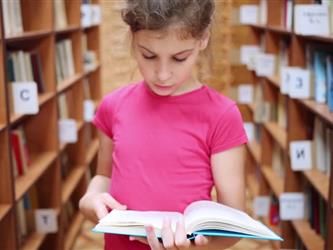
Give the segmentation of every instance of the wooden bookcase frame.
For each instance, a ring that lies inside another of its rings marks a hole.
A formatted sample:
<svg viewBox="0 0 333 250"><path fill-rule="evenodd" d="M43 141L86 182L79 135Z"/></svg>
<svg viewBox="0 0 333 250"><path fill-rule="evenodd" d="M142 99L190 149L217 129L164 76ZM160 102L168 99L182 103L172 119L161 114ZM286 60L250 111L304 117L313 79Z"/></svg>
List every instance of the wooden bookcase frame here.
<svg viewBox="0 0 333 250"><path fill-rule="evenodd" d="M277 228L273 227L273 230L281 234L284 240L281 244L273 244L275 249L284 248L293 248L297 237L308 250L327 249L333 249L333 242L329 237L333 232L333 175L326 176L315 169L309 171L295 172L291 169L291 161L289 153L289 142L296 140L309 140L313 139L314 118L318 117L331 128L333 128L333 114L328 111L327 105L318 104L311 100L297 100L286 96L287 128L280 128L276 122L261 123L261 141L248 143L248 160L246 170L250 175L246 177L248 187L252 196L273 194L277 197L283 192L303 192L304 182L313 187L325 201L327 213L326 217L327 227L326 240L314 232L308 221L283 221ZM267 2L267 25L257 25L238 26L234 29L237 46L253 44L260 44L260 35L265 36L265 52L277 55L279 50L279 40L287 38L290 42L288 60L290 66L306 67L306 43L333 45L333 37L307 36L296 35L293 31L285 30L282 21L284 0L275 0ZM278 95L281 95L279 77L257 77L254 71L249 71L243 66L234 66L233 70L235 78L233 84L245 83L261 84L265 100L276 104ZM275 142L283 149L285 176L283 180L274 174L272 168L272 150ZM253 113L254 105L240 105L244 120L251 122ZM234 9L243 4L259 4L259 0L234 0ZM306 4L315 2L311 0L295 0L293 4ZM260 171L259 178L253 177L258 169L258 163ZM333 162L331 162L331 169L333 169ZM264 218L264 223L269 221ZM260 152L265 149L264 153Z"/></svg>
<svg viewBox="0 0 333 250"><path fill-rule="evenodd" d="M100 25L94 25L88 28L81 27L80 1L64 0L68 24L64 29L55 29L54 20L54 8L53 1L35 0L21 0L22 18L24 32L10 37L4 37L4 30L2 10L2 2L0 5L0 150L0 249L68 249L72 247L79 232L84 219L78 209L78 200L84 193L88 184L87 174L96 163L98 147L97 130L89 123L84 121L83 114L83 104L84 98L83 79L89 79L89 86L91 98L97 105L101 99L101 63L94 68L84 73L81 39L83 33L88 34L88 49L96 52L100 62ZM39 113L35 115L19 115L14 113L10 104L11 90L7 81L6 62L9 51L17 50L30 51L37 50L41 57L45 88L45 92L39 95ZM17 204L32 187L38 189L38 208L53 208L58 216L58 233L44 234L34 232L27 236L21 246L19 242L18 221L16 210ZM25 132L31 163L26 174L15 178L11 153L10 131L21 126ZM71 39L75 69L75 75L57 85L56 78L56 41L67 38ZM58 124L59 114L58 99L61 94L67 94L67 103L70 117L77 121L78 141L73 144L62 144L58 137ZM72 164L68 175L63 180L61 174L61 158L64 151L69 153ZM64 229L65 211L65 205L70 199L74 201L75 217L67 224L68 228ZM85 134L87 131L93 136L85 143ZM99 4L99 0L94 0L93 4Z"/></svg>

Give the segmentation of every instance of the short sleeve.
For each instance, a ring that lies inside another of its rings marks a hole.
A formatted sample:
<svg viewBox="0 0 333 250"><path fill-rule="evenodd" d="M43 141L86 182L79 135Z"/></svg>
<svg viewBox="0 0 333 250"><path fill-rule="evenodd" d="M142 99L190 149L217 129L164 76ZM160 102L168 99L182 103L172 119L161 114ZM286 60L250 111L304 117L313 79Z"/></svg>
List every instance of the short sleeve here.
<svg viewBox="0 0 333 250"><path fill-rule="evenodd" d="M112 139L113 137L112 126L113 114L114 106L112 100L112 94L108 94L110 95L105 96L97 109L96 113L92 122L95 126L109 137Z"/></svg>
<svg viewBox="0 0 333 250"><path fill-rule="evenodd" d="M247 143L248 139L245 131L242 118L239 110L235 103L225 111L217 121L212 131L210 141L211 154L220 152L225 151L234 147Z"/></svg>

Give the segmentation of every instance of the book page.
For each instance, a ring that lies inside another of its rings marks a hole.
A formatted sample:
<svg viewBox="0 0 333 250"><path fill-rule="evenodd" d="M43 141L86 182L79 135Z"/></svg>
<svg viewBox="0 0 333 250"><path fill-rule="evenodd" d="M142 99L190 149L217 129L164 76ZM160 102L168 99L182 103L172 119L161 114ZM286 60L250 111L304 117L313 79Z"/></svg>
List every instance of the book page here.
<svg viewBox="0 0 333 250"><path fill-rule="evenodd" d="M208 229L227 230L250 234L259 235L273 236L271 232L263 225L259 222L253 219L245 213L239 210L214 202L210 201L198 201L193 203L186 208L184 212L185 224L186 230L188 234L192 233L197 230Z"/></svg>

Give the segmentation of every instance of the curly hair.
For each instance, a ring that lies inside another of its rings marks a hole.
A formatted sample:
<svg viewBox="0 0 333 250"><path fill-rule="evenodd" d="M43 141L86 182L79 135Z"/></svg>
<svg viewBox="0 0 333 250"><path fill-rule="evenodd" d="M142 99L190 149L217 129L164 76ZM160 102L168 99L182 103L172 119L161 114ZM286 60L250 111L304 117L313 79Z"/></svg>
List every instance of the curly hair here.
<svg viewBox="0 0 333 250"><path fill-rule="evenodd" d="M173 24L179 24L184 32L184 35L190 35L194 38L201 38L205 31L209 26L212 21L212 19L215 7L214 0L126 0L127 5L122 11L122 20L129 25L132 32L136 32L140 30L164 30Z"/></svg>

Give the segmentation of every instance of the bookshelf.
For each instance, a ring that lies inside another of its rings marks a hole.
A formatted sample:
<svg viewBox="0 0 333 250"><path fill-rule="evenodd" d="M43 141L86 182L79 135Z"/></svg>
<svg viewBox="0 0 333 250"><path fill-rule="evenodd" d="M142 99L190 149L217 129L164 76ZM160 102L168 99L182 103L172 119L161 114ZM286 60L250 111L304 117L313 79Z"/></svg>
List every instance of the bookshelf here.
<svg viewBox="0 0 333 250"><path fill-rule="evenodd" d="M84 221L78 209L78 201L83 194L96 167L98 146L97 131L85 117L84 101L89 100L96 107L101 99L100 24L96 23L86 26L81 25L81 1L70 1L19 0L14 2L20 7L10 11L16 15L15 28L9 22L3 11L13 7L11 1L0 1L0 167L0 249L71 249ZM28 73L30 65L33 78L38 84L38 114L16 114L14 108L12 90L13 81L25 81L19 73L23 66ZM37 232L33 217L35 209L51 209L55 215L58 227L55 233ZM59 120L64 118L70 119L75 122L78 139L74 142L62 142L59 137ZM82 43L86 43L85 51L89 51L91 60L89 67L85 67L85 53ZM30 58L31 64L18 64L16 60L21 57L25 59ZM83 3L98 6L100 0L91 0ZM59 43L64 41L62 49L66 54L59 56ZM72 64L72 71L65 72L62 63L66 63L68 69ZM18 138L17 150L22 151L15 151L16 141L12 138ZM68 116L62 118L63 112ZM58 58L62 60L58 65Z"/></svg>
<svg viewBox="0 0 333 250"><path fill-rule="evenodd" d="M281 244L272 243L272 248L277 249L283 248L300 249L333 249L333 241L329 238L333 233L333 176L328 172L333 170L333 159L326 156L333 155L332 142L330 147L325 144L325 156L318 153L318 130L324 132L325 142L330 140L333 127L333 112L329 112L329 104L316 101L314 97L302 99L292 98L289 94L283 93L283 80L280 76L281 68L287 66L310 70L311 76L315 78L318 73L312 66L313 54L323 52L327 58L333 54L331 47L333 42L332 35L299 35L294 28L287 29L287 3L295 5L302 4L315 4L321 1L303 0L286 1L282 0L271 1L259 0L234 0L233 4L234 12L238 14L242 5L258 5L258 20L254 23L240 24L238 18L240 16L235 15L233 31L233 45L236 52L232 53L236 58L232 58L233 86L231 93L235 99L239 98L234 94L240 84L252 84L254 91L253 103L239 104L245 122L255 124L254 140L248 144L246 170L247 176L246 181L251 197L266 196L279 200L280 194L292 192L300 192L305 194L307 212L303 220L280 220L272 222L274 218L279 216L278 212L270 212L265 216L258 216L261 221L283 236L284 240ZM239 54L243 46L254 46L258 46L263 53L276 55L276 66L273 74L262 76L258 75L258 71L243 63ZM314 152L311 170L293 171L291 162L290 143L302 140L310 141ZM263 114L257 115L263 111L258 108L264 105L268 107ZM271 201L270 211L276 209ZM266 21L262 22L262 16L266 16ZM322 157L326 160L325 164L321 163ZM262 9L266 9L266 15L262 13Z"/></svg>

